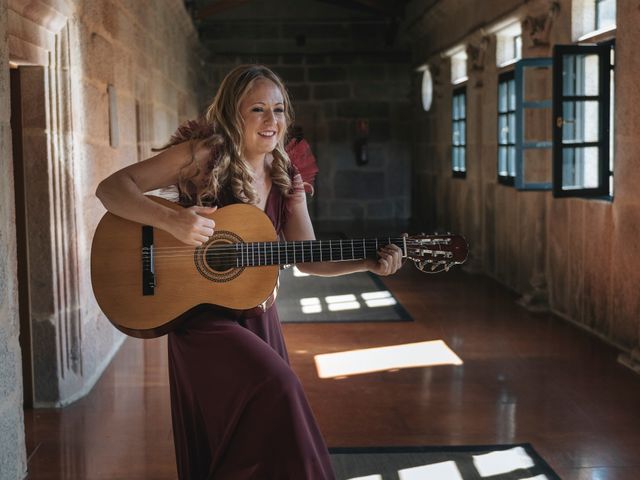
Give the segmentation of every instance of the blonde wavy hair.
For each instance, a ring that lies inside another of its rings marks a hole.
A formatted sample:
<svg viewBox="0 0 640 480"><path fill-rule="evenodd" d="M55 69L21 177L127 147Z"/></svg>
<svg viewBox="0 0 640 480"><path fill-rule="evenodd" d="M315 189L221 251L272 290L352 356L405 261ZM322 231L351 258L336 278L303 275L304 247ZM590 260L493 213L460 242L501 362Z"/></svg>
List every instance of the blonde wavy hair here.
<svg viewBox="0 0 640 480"><path fill-rule="evenodd" d="M178 184L179 189L189 202L199 205L219 200L224 189L229 188L236 199L246 203L257 203L258 195L252 184L252 169L242 156L244 146L243 127L244 123L239 106L258 80L265 79L272 81L279 89L283 97L286 128L280 132L276 148L271 152L273 157L270 174L273 184L287 197L292 194L292 182L290 176L291 162L284 148L286 132L293 122L294 114L289 97L283 82L272 70L262 65L242 65L235 68L226 75L198 128L190 128L187 138L192 142L192 154L194 150L193 140L203 143L210 148L214 157L212 170L204 183L194 181L202 171L193 154L190 162L180 170ZM165 148L179 142L173 140Z"/></svg>

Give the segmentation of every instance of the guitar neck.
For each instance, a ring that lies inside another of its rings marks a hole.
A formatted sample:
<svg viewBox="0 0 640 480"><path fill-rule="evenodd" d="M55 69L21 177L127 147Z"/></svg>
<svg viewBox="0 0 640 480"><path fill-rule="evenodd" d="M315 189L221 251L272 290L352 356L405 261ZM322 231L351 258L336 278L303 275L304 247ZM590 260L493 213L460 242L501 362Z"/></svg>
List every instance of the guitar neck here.
<svg viewBox="0 0 640 480"><path fill-rule="evenodd" d="M237 267L280 265L316 262L332 262L376 258L378 249L385 245L392 244L397 245L406 256L405 237L385 237L381 238L337 240L313 240L278 242L262 242L238 243L227 246L225 254L233 253L235 261Z"/></svg>

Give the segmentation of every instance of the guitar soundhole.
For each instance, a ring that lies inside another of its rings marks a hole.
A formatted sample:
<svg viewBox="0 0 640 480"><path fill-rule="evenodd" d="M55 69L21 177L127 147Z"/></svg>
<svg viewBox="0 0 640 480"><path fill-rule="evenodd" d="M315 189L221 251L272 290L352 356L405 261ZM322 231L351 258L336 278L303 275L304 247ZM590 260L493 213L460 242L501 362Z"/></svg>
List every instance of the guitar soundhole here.
<svg viewBox="0 0 640 480"><path fill-rule="evenodd" d="M237 258L236 249L234 244L242 242L242 239L232 232L224 231L217 231L210 239L207 243L197 248L194 254L194 259L196 267L201 275L210 280L218 282L226 282L234 279L241 274L245 267L237 267Z"/></svg>

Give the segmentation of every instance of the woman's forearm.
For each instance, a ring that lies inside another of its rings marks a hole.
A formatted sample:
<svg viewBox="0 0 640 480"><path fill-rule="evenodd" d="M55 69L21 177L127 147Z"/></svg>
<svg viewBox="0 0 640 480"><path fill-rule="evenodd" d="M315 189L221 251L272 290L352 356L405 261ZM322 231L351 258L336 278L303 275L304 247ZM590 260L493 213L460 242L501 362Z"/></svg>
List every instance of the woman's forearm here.
<svg viewBox="0 0 640 480"><path fill-rule="evenodd" d="M121 171L112 175L100 183L96 191L96 195L107 209L112 213L126 219L166 230L173 211L147 198L126 172Z"/></svg>
<svg viewBox="0 0 640 480"><path fill-rule="evenodd" d="M320 262L297 264L297 268L302 272L318 276L323 276L328 277L360 272L364 272L368 271L367 260L355 260L353 261L327 262Z"/></svg>

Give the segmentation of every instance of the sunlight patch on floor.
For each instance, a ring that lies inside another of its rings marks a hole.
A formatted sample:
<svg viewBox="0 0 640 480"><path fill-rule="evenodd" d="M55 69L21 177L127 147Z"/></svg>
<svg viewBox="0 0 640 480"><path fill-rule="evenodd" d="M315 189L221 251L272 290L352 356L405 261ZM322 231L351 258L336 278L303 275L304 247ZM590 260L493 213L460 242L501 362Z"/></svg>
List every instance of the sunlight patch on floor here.
<svg viewBox="0 0 640 480"><path fill-rule="evenodd" d="M362 303L355 294L345 294L343 295L328 296L321 300L319 297L311 297L301 298L299 302L303 313L308 314L321 313L324 307L330 311L336 311L351 310L363 308ZM389 291L376 291L374 292L366 292L359 294L360 298L368 308L373 308L397 305L397 302Z"/></svg>
<svg viewBox="0 0 640 480"><path fill-rule="evenodd" d="M403 368L428 367L439 365L463 365L462 360L441 340L435 340L408 344L364 349L317 355L315 357L316 367L319 378L333 378L382 371L395 370Z"/></svg>
<svg viewBox="0 0 640 480"><path fill-rule="evenodd" d="M439 463L404 469L398 471L399 479L402 480L423 480L427 479L432 480L463 480L459 470L454 461L448 461Z"/></svg>
<svg viewBox="0 0 640 480"><path fill-rule="evenodd" d="M534 462L522 447L516 447L511 449L492 452L485 454L473 456L475 466L479 473L483 477L487 477L504 474L520 469L526 469L535 466Z"/></svg>

